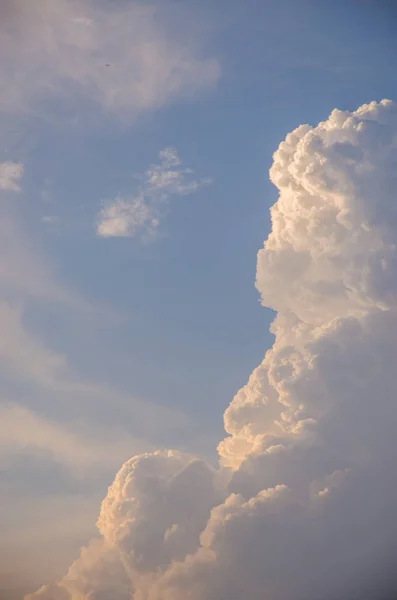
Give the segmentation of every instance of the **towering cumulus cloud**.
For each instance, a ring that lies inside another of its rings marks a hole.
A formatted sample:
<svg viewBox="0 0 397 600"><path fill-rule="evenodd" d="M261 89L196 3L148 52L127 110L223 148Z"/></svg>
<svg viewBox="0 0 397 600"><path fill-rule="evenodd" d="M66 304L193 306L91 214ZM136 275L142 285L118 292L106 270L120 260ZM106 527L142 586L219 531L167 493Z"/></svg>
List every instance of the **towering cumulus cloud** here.
<svg viewBox="0 0 397 600"><path fill-rule="evenodd" d="M220 467L216 470L195 459L172 451L134 457L121 468L103 503L97 525L102 536L87 546L61 582L27 597L31 600L290 600L326 600L377 597L391 585L397 548L397 471L396 467L397 423L397 105L387 100L362 106L354 112L336 110L315 128L304 125L291 132L276 151L270 176L280 195L271 210L272 230L258 256L256 284L264 304L278 312L272 326L274 344L225 412L225 428L229 436L219 444Z"/></svg>

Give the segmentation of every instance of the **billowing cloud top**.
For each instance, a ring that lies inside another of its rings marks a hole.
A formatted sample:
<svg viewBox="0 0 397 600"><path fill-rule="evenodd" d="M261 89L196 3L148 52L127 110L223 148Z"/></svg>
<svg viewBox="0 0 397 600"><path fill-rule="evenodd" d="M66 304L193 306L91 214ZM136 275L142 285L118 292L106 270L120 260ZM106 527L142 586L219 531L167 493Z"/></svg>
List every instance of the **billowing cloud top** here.
<svg viewBox="0 0 397 600"><path fill-rule="evenodd" d="M397 176L395 172L397 112L393 102L384 101L363 106L353 113L334 110L328 120L314 128L304 125L288 135L275 154L270 177L281 193L279 199L271 211L273 229L258 257L257 284L264 305L279 311L290 311L305 322L322 323L336 316L342 316L373 307L389 308L395 305L397 282L395 275L397 232L397 209L392 199L395 195Z"/></svg>
<svg viewBox="0 0 397 600"><path fill-rule="evenodd" d="M287 136L275 154L270 177L279 190L279 198L271 210L273 229L258 256L257 281L263 304L278 311L272 326L274 345L226 410L224 420L228 436L219 446L221 469L213 470L202 462L175 452L162 452L134 457L122 467L104 500L98 522L101 538L90 543L58 585L45 586L28 600L242 600L307 600L364 597L375 588L377 596L389 586L394 570L394 558L397 548L395 442L397 432L396 375L397 338L396 271L397 226L396 213L397 105L387 100L366 105L353 112L333 111L328 120L313 128L303 125Z"/></svg>

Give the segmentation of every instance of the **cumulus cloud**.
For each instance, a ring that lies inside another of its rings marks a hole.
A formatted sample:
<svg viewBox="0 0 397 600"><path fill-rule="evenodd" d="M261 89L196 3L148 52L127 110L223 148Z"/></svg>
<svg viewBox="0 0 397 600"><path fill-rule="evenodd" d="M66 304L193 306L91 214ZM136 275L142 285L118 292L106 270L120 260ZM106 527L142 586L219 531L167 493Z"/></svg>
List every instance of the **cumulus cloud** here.
<svg viewBox="0 0 397 600"><path fill-rule="evenodd" d="M284 312L289 311L305 322L315 323L373 308L385 309L394 306L397 282L395 278L397 215L394 199L397 176L395 171L396 119L396 105L386 101L362 106L353 113L334 110L328 120L313 128L303 125L289 135L275 154L270 176L280 192L279 200L271 210L273 228L264 248L258 255L257 286L261 294L263 304Z"/></svg>
<svg viewBox="0 0 397 600"><path fill-rule="evenodd" d="M396 518L397 484L395 461L397 425L396 384L397 329L396 274L397 223L396 218L397 105L386 100L365 105L354 111L333 111L327 120L315 127L302 126L287 136L275 154L270 176L280 195L271 210L272 230L257 258L257 286L264 304L278 312L271 327L275 343L224 413L227 436L219 445L220 467L214 470L202 462L172 451L134 457L121 468L103 503L98 523L101 539L85 548L68 573L56 586L45 586L28 600L185 600L241 600L303 600L381 597L393 581L397 548Z"/></svg>
<svg viewBox="0 0 397 600"><path fill-rule="evenodd" d="M21 190L19 186L18 181L22 178L24 169L22 163L16 163L11 161L7 161L0 164L0 190L7 190L16 192Z"/></svg>
<svg viewBox="0 0 397 600"><path fill-rule="evenodd" d="M145 111L157 109L177 98L209 87L216 83L220 72L219 62L214 58L203 56L192 29L192 23L188 21L174 28L172 14L157 3L137 1L115 3L90 0L39 0L33 3L22 0L6 0L1 3L0 16L1 25L0 50L4 67L1 80L0 108L9 113L38 111L44 100L48 106L55 100L63 105L63 99L87 101L111 113L133 117Z"/></svg>
<svg viewBox="0 0 397 600"><path fill-rule="evenodd" d="M196 192L202 187L212 182L209 178L197 180L192 177L193 171L189 168L182 168L179 156L174 148L168 147L159 153L160 163L151 165L147 171L136 177L142 182L134 196L125 198L120 196L104 205L99 214L97 226L97 235L104 237L132 237L139 234L147 239L153 238L157 233L162 218L166 212L168 200L174 196L185 196Z"/></svg>

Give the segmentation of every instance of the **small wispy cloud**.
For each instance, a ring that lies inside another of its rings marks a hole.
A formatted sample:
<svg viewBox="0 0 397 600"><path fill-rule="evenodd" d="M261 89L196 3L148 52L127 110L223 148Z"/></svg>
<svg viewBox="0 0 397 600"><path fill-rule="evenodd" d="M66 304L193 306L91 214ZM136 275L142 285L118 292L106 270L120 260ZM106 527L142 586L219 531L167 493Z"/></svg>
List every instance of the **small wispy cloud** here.
<svg viewBox="0 0 397 600"><path fill-rule="evenodd" d="M7 162L0 163L0 190L5 190L17 192L21 190L18 182L23 177L24 169L23 164L10 161L5 161Z"/></svg>
<svg viewBox="0 0 397 600"><path fill-rule="evenodd" d="M148 205L142 195L140 195L132 198L126 199L119 196L113 201L105 205L100 213L97 228L97 234L103 237L131 237L137 234L141 230L145 230L146 234L153 235L157 229L159 221L154 215L154 208Z"/></svg>
<svg viewBox="0 0 397 600"><path fill-rule="evenodd" d="M57 222L58 218L57 216L51 215L46 215L41 218L41 222L47 224L54 224Z"/></svg>
<svg viewBox="0 0 397 600"><path fill-rule="evenodd" d="M119 196L104 205L99 214L97 225L97 235L104 237L133 237L137 235L141 235L146 238L153 238L157 233L161 221L167 211L169 198L177 196L184 196L192 194L211 183L211 178L197 179L193 177L194 173L192 169L183 167L176 150L169 146L159 153L160 163L151 165L143 174L137 175L137 179L141 182L135 194L130 197Z"/></svg>

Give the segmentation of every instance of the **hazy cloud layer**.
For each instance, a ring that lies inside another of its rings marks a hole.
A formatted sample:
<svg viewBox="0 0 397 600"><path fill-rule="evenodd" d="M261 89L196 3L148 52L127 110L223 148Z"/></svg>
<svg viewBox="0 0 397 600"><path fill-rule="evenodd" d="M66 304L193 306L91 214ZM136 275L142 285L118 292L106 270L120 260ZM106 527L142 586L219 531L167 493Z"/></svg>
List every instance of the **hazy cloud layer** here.
<svg viewBox="0 0 397 600"><path fill-rule="evenodd" d="M0 51L4 64L0 92L0 109L10 113L41 112L43 100L49 107L54 100L64 106L74 106L75 101L87 101L92 105L119 115L133 117L144 111L157 109L182 95L190 94L213 85L219 79L220 69L217 59L203 57L192 33L193 23L188 21L176 28L164 18L164 5L137 1L116 3L104 1L82 0L38 0L32 3L21 0L4 0L0 7L1 36Z"/></svg>
<svg viewBox="0 0 397 600"><path fill-rule="evenodd" d="M98 523L101 540L90 543L57 586L46 586L28 598L32 600L228 600L307 600L364 597L375 587L378 596L385 591L394 572L397 547L395 443L397 431L396 376L397 337L396 272L397 225L396 210L397 106L389 101L365 105L353 112L336 110L318 127L302 126L287 136L275 154L270 176L280 192L272 211L272 231L258 255L257 284L264 304L278 311L271 329L276 337L273 346L225 411L225 428L229 435L219 446L221 468L215 471L202 462L172 451L136 456L122 466L102 505Z"/></svg>
<svg viewBox="0 0 397 600"><path fill-rule="evenodd" d="M174 148L168 147L159 153L160 164L152 164L146 172L136 178L142 182L133 196L129 197L119 197L105 204L99 214L97 226L97 235L104 237L131 237L139 235L145 239L152 239L156 236L161 220L167 212L169 200L176 196L185 196L196 192L202 187L212 182L209 178L199 180L193 179L193 171L189 168L182 167L180 158Z"/></svg>

